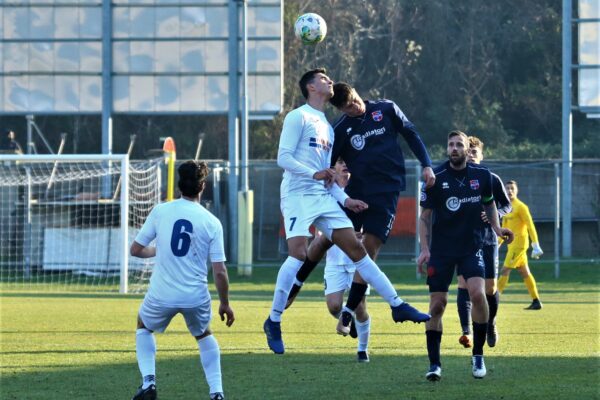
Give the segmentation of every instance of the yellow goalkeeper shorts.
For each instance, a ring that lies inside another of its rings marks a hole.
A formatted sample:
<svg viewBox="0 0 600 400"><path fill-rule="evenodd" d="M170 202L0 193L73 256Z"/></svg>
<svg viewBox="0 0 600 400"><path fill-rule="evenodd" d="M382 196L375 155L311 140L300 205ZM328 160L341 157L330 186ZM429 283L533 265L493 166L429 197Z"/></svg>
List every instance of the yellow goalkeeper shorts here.
<svg viewBox="0 0 600 400"><path fill-rule="evenodd" d="M527 248L514 248L509 246L504 262L504 267L509 268L513 268L523 267L528 265L527 254Z"/></svg>

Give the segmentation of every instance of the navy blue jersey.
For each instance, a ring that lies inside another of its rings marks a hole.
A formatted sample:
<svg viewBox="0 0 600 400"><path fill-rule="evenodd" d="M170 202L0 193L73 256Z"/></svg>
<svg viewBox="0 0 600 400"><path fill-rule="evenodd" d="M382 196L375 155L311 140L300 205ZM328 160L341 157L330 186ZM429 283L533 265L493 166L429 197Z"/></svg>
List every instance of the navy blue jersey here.
<svg viewBox="0 0 600 400"><path fill-rule="evenodd" d="M492 190L498 213L498 216L501 217L511 212L512 211L512 207L503 183L499 176L492 172ZM484 232L484 245L497 245L497 236L491 227L491 225L482 221Z"/></svg>
<svg viewBox="0 0 600 400"><path fill-rule="evenodd" d="M447 256L462 256L473 253L482 247L484 242L484 229L481 219L482 204L490 204L493 200L492 175L487 168L470 163L463 169L458 171L451 168L449 161L433 169L437 178L433 187L421 190L421 198L420 205L424 208L433 210L430 251L435 254Z"/></svg>
<svg viewBox="0 0 600 400"><path fill-rule="evenodd" d="M366 113L358 117L350 117L344 114L334 125L335 136L331 161L334 165L340 155L343 158L352 176L345 190L350 197L363 199L373 194L391 192L400 192L406 188L404 157L398 139L398 133L402 135L423 167L431 166L431 161L424 144L414 126L394 102L387 100L365 101Z"/></svg>

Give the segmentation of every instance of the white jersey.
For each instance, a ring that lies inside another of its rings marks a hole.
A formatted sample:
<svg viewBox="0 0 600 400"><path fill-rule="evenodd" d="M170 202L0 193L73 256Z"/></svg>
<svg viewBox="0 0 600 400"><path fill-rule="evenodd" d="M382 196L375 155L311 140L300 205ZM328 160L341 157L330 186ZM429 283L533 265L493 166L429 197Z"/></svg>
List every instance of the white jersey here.
<svg viewBox="0 0 600 400"><path fill-rule="evenodd" d="M325 117L324 113L306 104L289 112L284 121L278 151L285 150L291 151L296 162L301 164L299 169L295 172L285 169L280 193L282 198L295 194L324 194L329 192L322 182L312 178L314 173L331 167L331 153L334 137L333 129Z"/></svg>
<svg viewBox="0 0 600 400"><path fill-rule="evenodd" d="M160 204L154 207L135 239L140 245L147 246L156 238L156 261L146 298L160 305L185 308L198 306L211 299L207 284L207 261L209 257L211 262L226 261L223 244L223 230L220 221L199 203L182 198L174 201Z"/></svg>
<svg viewBox="0 0 600 400"><path fill-rule="evenodd" d="M338 246L334 245L327 251L326 258L326 266L343 266L354 265L354 263Z"/></svg>

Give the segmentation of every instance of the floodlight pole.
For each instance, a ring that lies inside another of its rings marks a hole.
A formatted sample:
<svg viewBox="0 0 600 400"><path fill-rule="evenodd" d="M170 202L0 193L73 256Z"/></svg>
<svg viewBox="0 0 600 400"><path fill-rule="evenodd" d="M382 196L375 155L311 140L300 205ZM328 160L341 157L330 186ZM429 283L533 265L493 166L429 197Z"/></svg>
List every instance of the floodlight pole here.
<svg viewBox="0 0 600 400"><path fill-rule="evenodd" d="M108 155L112 154L112 77L111 73L112 69L112 13L111 0L103 0L102 3L102 111L101 118L102 140L102 154ZM111 190L112 184L110 175L103 178L102 185L102 198L111 198ZM107 166L111 168L111 163L109 160Z"/></svg>
<svg viewBox="0 0 600 400"><path fill-rule="evenodd" d="M229 251L229 255L228 259L233 263L237 263L238 259L238 167L239 141L238 137L239 113L239 79L238 75L239 57L238 58L239 46L238 40L239 32L238 2L234 0L230 0L228 4L228 19L229 31L228 44L229 70L228 74L229 82L229 94L228 127L229 132L228 139L228 158L229 162L228 185L228 224L229 240L228 245Z"/></svg>
<svg viewBox="0 0 600 400"><path fill-rule="evenodd" d="M562 29L562 177L561 181L562 185L562 200L561 205L562 213L562 256L569 257L572 255L571 231L572 223L572 132L571 93L572 53L572 0L563 0L562 5L563 12Z"/></svg>

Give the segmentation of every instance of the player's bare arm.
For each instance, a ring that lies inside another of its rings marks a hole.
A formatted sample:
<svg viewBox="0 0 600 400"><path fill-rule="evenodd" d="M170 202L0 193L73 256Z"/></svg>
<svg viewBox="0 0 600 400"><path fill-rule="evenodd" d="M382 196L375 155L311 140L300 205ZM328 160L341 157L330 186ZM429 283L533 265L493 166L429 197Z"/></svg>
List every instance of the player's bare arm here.
<svg viewBox="0 0 600 400"><path fill-rule="evenodd" d="M488 220L492 228L497 235L501 239L509 245L514 239L514 235L512 231L506 228L502 228L500 225L496 206L494 202L489 203L491 204L484 205L485 212Z"/></svg>
<svg viewBox="0 0 600 400"><path fill-rule="evenodd" d="M421 208L421 214L419 220L419 232L420 246L421 250L418 258L417 259L417 266L419 274L423 274L426 272L423 268L424 265L429 262L430 256L429 244L431 237L432 215L433 210L426 208Z"/></svg>
<svg viewBox="0 0 600 400"><path fill-rule="evenodd" d="M156 247L144 246L135 241L131 244L130 250L130 254L133 256L140 258L151 258L156 256Z"/></svg>
<svg viewBox="0 0 600 400"><path fill-rule="evenodd" d="M435 183L435 173L434 173L432 168L428 166L428 167L423 168L422 175L423 180L425 183L425 187L428 188L432 187Z"/></svg>
<svg viewBox="0 0 600 400"><path fill-rule="evenodd" d="M326 187L328 187L332 185L335 179L335 169L331 168L329 168L317 172L313 175L313 179L318 180L323 180Z"/></svg>
<svg viewBox="0 0 600 400"><path fill-rule="evenodd" d="M368 204L360 200L349 198L347 199L346 199L344 203L344 207L356 213L359 213L367 209L368 209Z"/></svg>
<svg viewBox="0 0 600 400"><path fill-rule="evenodd" d="M219 308L218 312L222 321L226 321L226 325L229 327L234 323L235 319L234 313L229 304L228 293L229 283L227 271L224 262L213 262L212 265L215 282L215 284L220 302Z"/></svg>

